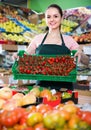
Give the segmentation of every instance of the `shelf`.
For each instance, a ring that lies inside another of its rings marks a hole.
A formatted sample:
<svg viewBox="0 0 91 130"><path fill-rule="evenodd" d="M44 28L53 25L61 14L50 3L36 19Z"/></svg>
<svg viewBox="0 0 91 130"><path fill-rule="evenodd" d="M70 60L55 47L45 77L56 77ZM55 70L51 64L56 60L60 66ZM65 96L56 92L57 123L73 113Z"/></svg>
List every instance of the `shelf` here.
<svg viewBox="0 0 91 130"><path fill-rule="evenodd" d="M16 51L24 49L25 50L27 46L28 45L19 45L7 44L0 44L2 46L2 50L12 51Z"/></svg>

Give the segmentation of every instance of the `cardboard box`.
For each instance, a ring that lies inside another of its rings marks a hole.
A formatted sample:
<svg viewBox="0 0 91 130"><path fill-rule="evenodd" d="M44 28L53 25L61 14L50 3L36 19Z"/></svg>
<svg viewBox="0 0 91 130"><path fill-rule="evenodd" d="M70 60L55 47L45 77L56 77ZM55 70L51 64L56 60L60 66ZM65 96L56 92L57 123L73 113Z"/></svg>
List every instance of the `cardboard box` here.
<svg viewBox="0 0 91 130"><path fill-rule="evenodd" d="M2 50L6 50L13 51L19 50L18 49L17 45L12 45L6 44L2 44Z"/></svg>
<svg viewBox="0 0 91 130"><path fill-rule="evenodd" d="M38 24L38 22L39 18L37 14L31 14L33 15L29 15L28 18L29 21L34 24Z"/></svg>
<svg viewBox="0 0 91 130"><path fill-rule="evenodd" d="M11 75L0 75L0 86L4 85L2 84L15 85L20 86L21 85L28 84L32 81L28 80L24 80L26 81L22 80L14 80L13 76Z"/></svg>
<svg viewBox="0 0 91 130"><path fill-rule="evenodd" d="M43 13L39 13L38 16L39 16L39 20L43 20L41 19L45 18L45 14Z"/></svg>

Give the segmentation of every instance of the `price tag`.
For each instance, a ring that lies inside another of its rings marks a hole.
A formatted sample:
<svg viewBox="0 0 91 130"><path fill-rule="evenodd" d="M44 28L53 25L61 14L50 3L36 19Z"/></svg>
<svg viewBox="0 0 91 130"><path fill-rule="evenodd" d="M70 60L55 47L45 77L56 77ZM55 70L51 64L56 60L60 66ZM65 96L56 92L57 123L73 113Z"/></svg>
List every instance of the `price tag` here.
<svg viewBox="0 0 91 130"><path fill-rule="evenodd" d="M80 75L79 78L81 80L87 80L88 78L88 76L86 76Z"/></svg>
<svg viewBox="0 0 91 130"><path fill-rule="evenodd" d="M0 45L0 54L2 51L2 45Z"/></svg>
<svg viewBox="0 0 91 130"><path fill-rule="evenodd" d="M22 50L26 50L26 46L24 45L18 45L18 51Z"/></svg>

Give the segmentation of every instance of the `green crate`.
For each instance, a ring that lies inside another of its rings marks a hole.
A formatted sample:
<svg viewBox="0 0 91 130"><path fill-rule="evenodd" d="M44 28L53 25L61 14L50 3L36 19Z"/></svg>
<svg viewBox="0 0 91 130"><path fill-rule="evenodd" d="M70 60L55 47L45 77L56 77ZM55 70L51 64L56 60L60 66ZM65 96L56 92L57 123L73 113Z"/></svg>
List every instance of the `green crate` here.
<svg viewBox="0 0 91 130"><path fill-rule="evenodd" d="M69 75L65 76L50 75L36 74L23 74L19 73L17 69L18 65L18 61L15 61L15 62L12 67L12 72L14 76L15 81L17 79L24 80L22 79L27 80L31 80L29 79L33 80L37 80L52 81L59 81L72 82L76 82L77 72L77 68L75 68L71 71ZM19 56L23 56L24 52L24 51L20 52L19 51ZM71 54L73 57L72 53L71 51Z"/></svg>
<svg viewBox="0 0 91 130"><path fill-rule="evenodd" d="M76 78L77 74L76 68L70 72L71 73L67 76L61 76L49 75L35 74L37 75L31 74L22 74L18 73L17 68L18 64L17 60L12 67L12 72L14 76L15 81L17 79L24 80L22 79L27 80L31 80L29 79L34 80L39 80L52 81L61 81L72 82L76 82Z"/></svg>

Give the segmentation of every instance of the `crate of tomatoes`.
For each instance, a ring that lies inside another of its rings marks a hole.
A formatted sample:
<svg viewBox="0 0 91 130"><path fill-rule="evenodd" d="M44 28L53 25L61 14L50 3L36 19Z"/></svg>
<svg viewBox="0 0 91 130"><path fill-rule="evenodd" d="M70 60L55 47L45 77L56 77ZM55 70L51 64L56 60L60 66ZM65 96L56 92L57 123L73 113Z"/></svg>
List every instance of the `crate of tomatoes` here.
<svg viewBox="0 0 91 130"><path fill-rule="evenodd" d="M17 54L19 55L19 59L16 61L15 62L12 67L12 72L14 76L14 79L25 79L23 80L27 79L36 80L55 81L61 81L72 82L76 82L77 69L76 68L76 62L74 62L74 58L70 55L29 55L24 52L25 51L21 51Z"/></svg>

